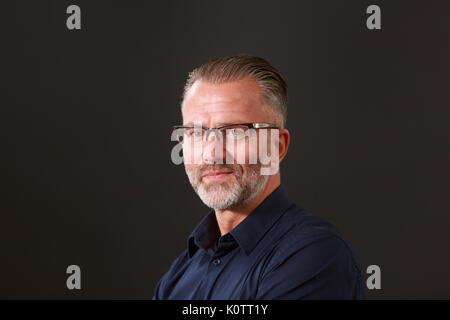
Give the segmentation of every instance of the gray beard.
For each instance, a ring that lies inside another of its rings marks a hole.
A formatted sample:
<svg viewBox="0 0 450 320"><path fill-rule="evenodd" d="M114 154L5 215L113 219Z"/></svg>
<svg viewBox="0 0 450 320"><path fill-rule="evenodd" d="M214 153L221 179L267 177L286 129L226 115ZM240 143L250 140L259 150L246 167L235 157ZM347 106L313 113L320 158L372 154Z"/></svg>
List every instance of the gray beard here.
<svg viewBox="0 0 450 320"><path fill-rule="evenodd" d="M235 171L232 173L234 174L232 183L227 183L207 184L202 182L200 177L196 174L195 170L190 170L185 167L188 177L193 188L205 205L211 208L221 210L242 207L255 197L265 188L269 176L260 174L261 165L249 165L248 170L249 175L243 179L243 176Z"/></svg>

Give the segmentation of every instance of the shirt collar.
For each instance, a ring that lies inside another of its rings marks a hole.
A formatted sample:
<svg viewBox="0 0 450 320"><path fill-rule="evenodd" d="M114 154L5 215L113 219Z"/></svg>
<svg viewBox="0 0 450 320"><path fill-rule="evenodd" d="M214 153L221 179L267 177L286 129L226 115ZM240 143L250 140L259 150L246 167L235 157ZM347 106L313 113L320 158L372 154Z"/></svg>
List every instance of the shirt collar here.
<svg viewBox="0 0 450 320"><path fill-rule="evenodd" d="M260 240L288 208L293 204L289 199L285 188L280 184L272 193L239 224L229 232L248 256ZM197 226L188 238L188 252L191 258L200 246L207 251L213 250L217 239L220 235L220 230L218 226L215 212L212 208Z"/></svg>
<svg viewBox="0 0 450 320"><path fill-rule="evenodd" d="M188 249L189 257L192 257L199 247L201 247L207 251L213 250L215 243L217 239L220 235L220 230L215 216L215 212L212 208L208 213L201 221L193 231L188 238Z"/></svg>

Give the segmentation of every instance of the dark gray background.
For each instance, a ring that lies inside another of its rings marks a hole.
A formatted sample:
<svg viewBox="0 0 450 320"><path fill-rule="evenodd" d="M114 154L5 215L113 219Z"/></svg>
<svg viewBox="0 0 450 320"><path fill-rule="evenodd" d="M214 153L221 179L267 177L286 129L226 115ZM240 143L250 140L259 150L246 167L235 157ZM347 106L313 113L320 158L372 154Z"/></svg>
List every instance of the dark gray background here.
<svg viewBox="0 0 450 320"><path fill-rule="evenodd" d="M210 58L244 52L265 57L279 69L289 84L289 127L293 139L287 157L281 166L282 180L291 198L314 214L335 223L358 253L363 268L375 263L382 268L382 290L367 291L367 298L450 298L449 215L449 38L450 29L447 1L82 1L10 1L1 5L1 34L0 163L1 167L0 298L151 298L155 284L185 247L187 237L207 210L191 189L182 167L171 164L171 125L180 123L179 97L188 72ZM82 7L82 31L69 31L66 27L66 7L72 3ZM65 268L74 263L82 268L82 291L67 290ZM382 31L369 31L366 27L366 7L371 4L381 5Z"/></svg>

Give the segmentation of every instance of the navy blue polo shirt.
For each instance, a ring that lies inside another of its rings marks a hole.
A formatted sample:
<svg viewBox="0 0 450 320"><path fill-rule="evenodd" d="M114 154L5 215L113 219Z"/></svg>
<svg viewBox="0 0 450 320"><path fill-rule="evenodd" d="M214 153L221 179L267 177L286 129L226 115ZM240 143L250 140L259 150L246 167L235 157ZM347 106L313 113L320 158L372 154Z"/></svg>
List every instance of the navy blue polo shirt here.
<svg viewBox="0 0 450 320"><path fill-rule="evenodd" d="M349 244L332 224L312 215L301 207L290 201L284 188L281 184L253 211L244 220L228 233L221 236L214 210L210 210L189 236L187 242L187 249L174 261L166 274L161 278L155 290L153 299L193 299L197 300L212 299L230 300L278 299L364 299L364 292L361 268L357 256Z"/></svg>

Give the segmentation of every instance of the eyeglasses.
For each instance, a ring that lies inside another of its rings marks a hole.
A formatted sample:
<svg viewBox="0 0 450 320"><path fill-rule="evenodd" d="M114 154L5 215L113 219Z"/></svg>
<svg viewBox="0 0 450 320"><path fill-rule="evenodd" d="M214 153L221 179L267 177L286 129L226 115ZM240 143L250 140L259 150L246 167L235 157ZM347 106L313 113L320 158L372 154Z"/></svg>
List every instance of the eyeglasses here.
<svg viewBox="0 0 450 320"><path fill-rule="evenodd" d="M181 143L186 140L190 141L199 142L203 142L207 140L210 132L214 131L217 139L217 136L220 140L223 137L237 141L245 140L243 139L249 135L250 129L278 129L278 126L276 124L266 123L254 123L232 124L225 125L214 128L203 127L199 126L189 126L179 125L173 126L173 130L175 134L176 140Z"/></svg>

